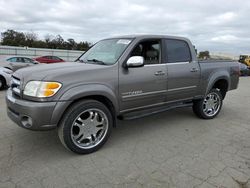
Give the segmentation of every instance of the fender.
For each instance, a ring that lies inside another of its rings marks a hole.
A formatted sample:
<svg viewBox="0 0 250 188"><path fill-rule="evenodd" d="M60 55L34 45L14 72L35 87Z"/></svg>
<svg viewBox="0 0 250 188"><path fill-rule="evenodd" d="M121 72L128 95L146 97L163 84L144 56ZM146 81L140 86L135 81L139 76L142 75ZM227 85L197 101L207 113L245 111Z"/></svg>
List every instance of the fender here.
<svg viewBox="0 0 250 188"><path fill-rule="evenodd" d="M114 91L105 85L101 84L84 84L73 87L70 88L61 95L58 101L62 102L58 102L53 112L52 118L53 116L52 122L56 124L58 123L66 109L70 106L73 102L82 98L94 96L101 96L105 97L111 101L114 107L116 114L119 114L119 109L118 102L115 95Z"/></svg>
<svg viewBox="0 0 250 188"><path fill-rule="evenodd" d="M226 80L228 84L228 86L227 91L230 87L230 77L229 72L228 72L225 70L220 70L222 71L218 71L212 74L209 78L208 85L207 83L207 88L205 94L205 95L211 90L215 83L219 80Z"/></svg>
<svg viewBox="0 0 250 188"><path fill-rule="evenodd" d="M103 84L99 84L93 83L95 84L84 84L77 86L71 88L64 92L62 96L61 96L59 100L62 101L74 101L85 97L94 96L101 96L105 97L111 101L114 107L116 112L119 112L119 108L117 98L115 93L112 89L107 86Z"/></svg>

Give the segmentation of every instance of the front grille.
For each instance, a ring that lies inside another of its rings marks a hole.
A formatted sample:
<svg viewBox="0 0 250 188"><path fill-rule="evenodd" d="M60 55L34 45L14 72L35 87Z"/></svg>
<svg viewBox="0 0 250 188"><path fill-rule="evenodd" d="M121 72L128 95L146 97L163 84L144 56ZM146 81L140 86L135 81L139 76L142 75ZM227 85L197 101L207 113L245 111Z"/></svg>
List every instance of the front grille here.
<svg viewBox="0 0 250 188"><path fill-rule="evenodd" d="M10 86L14 95L20 97L21 95L21 87L20 89L21 84L20 79L14 76L12 76L12 78Z"/></svg>

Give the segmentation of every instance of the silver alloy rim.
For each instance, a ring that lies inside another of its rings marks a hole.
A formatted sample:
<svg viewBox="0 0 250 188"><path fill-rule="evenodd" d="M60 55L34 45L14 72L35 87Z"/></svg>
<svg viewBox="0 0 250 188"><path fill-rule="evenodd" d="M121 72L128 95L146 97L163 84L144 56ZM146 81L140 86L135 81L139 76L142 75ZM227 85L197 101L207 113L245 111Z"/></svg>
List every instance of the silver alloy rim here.
<svg viewBox="0 0 250 188"><path fill-rule="evenodd" d="M213 92L211 93L209 93L206 97L203 102L203 111L207 116L211 116L210 117L215 115L219 110L221 105L221 100L218 94Z"/></svg>
<svg viewBox="0 0 250 188"><path fill-rule="evenodd" d="M75 119L71 128L71 137L74 143L75 144L79 147L85 149L89 149L94 147L98 145L104 138L107 133L108 128L109 124L108 119L106 115L102 110L98 109L89 109L83 112Z"/></svg>

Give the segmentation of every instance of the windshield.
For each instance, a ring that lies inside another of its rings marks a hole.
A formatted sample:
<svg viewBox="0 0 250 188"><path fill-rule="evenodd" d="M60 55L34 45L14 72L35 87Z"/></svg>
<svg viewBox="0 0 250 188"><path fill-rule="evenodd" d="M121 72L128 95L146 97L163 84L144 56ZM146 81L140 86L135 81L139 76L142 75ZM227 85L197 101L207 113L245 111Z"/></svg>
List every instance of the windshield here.
<svg viewBox="0 0 250 188"><path fill-rule="evenodd" d="M105 39L107 40L103 40L97 43L90 49L78 59L80 62L96 64L111 65L115 64L115 63L130 43L132 39Z"/></svg>

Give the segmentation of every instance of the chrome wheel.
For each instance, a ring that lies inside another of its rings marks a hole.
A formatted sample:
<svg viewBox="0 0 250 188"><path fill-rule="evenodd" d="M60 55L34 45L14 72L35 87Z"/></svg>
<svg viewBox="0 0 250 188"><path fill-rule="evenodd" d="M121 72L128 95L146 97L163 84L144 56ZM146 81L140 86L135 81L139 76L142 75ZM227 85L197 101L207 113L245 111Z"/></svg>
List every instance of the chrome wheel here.
<svg viewBox="0 0 250 188"><path fill-rule="evenodd" d="M81 113L73 122L73 124L71 128L71 138L74 143L75 144L79 147L85 149L89 149L94 147L98 145L104 138L107 133L108 128L109 124L108 119L106 115L102 110L98 109L88 109Z"/></svg>
<svg viewBox="0 0 250 188"><path fill-rule="evenodd" d="M220 109L221 104L221 100L220 96L217 93L213 92L211 93L209 93L206 97L203 102L203 112L208 116L214 116Z"/></svg>

